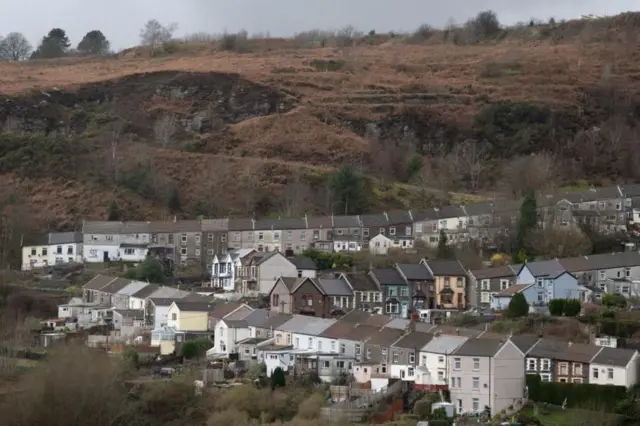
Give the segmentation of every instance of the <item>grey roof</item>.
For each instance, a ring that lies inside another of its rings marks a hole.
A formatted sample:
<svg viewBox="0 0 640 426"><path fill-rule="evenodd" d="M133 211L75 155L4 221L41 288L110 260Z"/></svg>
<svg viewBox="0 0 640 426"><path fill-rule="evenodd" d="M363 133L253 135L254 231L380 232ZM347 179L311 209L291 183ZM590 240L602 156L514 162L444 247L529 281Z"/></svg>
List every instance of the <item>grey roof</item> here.
<svg viewBox="0 0 640 426"><path fill-rule="evenodd" d="M541 339L537 336L533 335L516 335L510 337L510 339L520 351L525 354Z"/></svg>
<svg viewBox="0 0 640 426"><path fill-rule="evenodd" d="M149 222L135 221L122 222L118 221L83 221L82 233L86 235L87 234L108 235L106 234L142 234L151 232L149 227L151 226Z"/></svg>
<svg viewBox="0 0 640 426"><path fill-rule="evenodd" d="M304 256L297 256L295 257L288 258L289 261L295 265L297 269L302 270L317 270L318 268L317 266L311 258Z"/></svg>
<svg viewBox="0 0 640 426"><path fill-rule="evenodd" d="M130 295L132 297L137 298L144 299L148 297L160 288L159 286L155 284L151 284L147 283L147 285L141 288L136 292Z"/></svg>
<svg viewBox="0 0 640 426"><path fill-rule="evenodd" d="M201 221L202 231L207 232L221 232L228 231L229 227L229 219L204 219Z"/></svg>
<svg viewBox="0 0 640 426"><path fill-rule="evenodd" d="M492 214L494 211L494 204L491 202L479 202L477 203L473 203L465 205L464 208L468 216L479 216Z"/></svg>
<svg viewBox="0 0 640 426"><path fill-rule="evenodd" d="M432 260L427 260L426 263L429 268L434 276L466 276L466 271L460 262L456 260L449 260L436 259Z"/></svg>
<svg viewBox="0 0 640 426"><path fill-rule="evenodd" d="M180 298L184 297L190 293L184 290L180 290L176 288L164 286L162 286L147 296L147 297L152 298ZM135 295L132 297L140 297Z"/></svg>
<svg viewBox="0 0 640 426"><path fill-rule="evenodd" d="M307 217L306 221L308 228L313 229L330 229L333 227L332 218L331 216L316 216L314 217Z"/></svg>
<svg viewBox="0 0 640 426"><path fill-rule="evenodd" d="M460 356L492 357L506 344L502 340L496 339L492 339L470 338L457 349L453 353L453 355Z"/></svg>
<svg viewBox="0 0 640 426"><path fill-rule="evenodd" d="M627 267L640 266L640 253L635 251L628 252L610 253L592 255L561 259L559 261L562 266L569 272L578 272L596 270L619 268Z"/></svg>
<svg viewBox="0 0 640 426"><path fill-rule="evenodd" d="M270 314L266 321L263 324L256 326L262 328L276 328L281 325L288 321L292 318L292 315L287 314L283 314L277 313L279 314Z"/></svg>
<svg viewBox="0 0 640 426"><path fill-rule="evenodd" d="M277 219L260 219L255 221L254 225L254 229L257 230L280 230L279 225Z"/></svg>
<svg viewBox="0 0 640 426"><path fill-rule="evenodd" d="M465 211L462 206L454 205L450 205L446 206L443 206L436 209L437 215L438 213L438 218L443 218L466 217L467 215Z"/></svg>
<svg viewBox="0 0 640 426"><path fill-rule="evenodd" d="M290 320L284 323L277 327L273 327L278 330L288 332L298 332L311 323L319 321L317 320L322 320L322 318L319 318L301 315L294 315Z"/></svg>
<svg viewBox="0 0 640 426"><path fill-rule="evenodd" d="M357 228L361 227L361 221L360 216L333 216L333 228Z"/></svg>
<svg viewBox="0 0 640 426"><path fill-rule="evenodd" d="M180 311L193 312L208 312L213 311L216 306L214 303L208 302L195 302L179 300L175 300L174 302Z"/></svg>
<svg viewBox="0 0 640 426"><path fill-rule="evenodd" d="M144 310L115 310L115 312L116 312L124 318L144 319Z"/></svg>
<svg viewBox="0 0 640 426"><path fill-rule="evenodd" d="M181 300L178 298L149 298L148 300L152 302L155 306L170 306L174 301Z"/></svg>
<svg viewBox="0 0 640 426"><path fill-rule="evenodd" d="M318 278L313 280L323 289L325 294L329 296L351 296L354 294L346 281L339 279L328 279Z"/></svg>
<svg viewBox="0 0 640 426"><path fill-rule="evenodd" d="M471 274L478 280L486 279L503 278L515 277L516 274L510 265L508 266L493 267L474 270L471 271Z"/></svg>
<svg viewBox="0 0 640 426"><path fill-rule="evenodd" d="M468 340L468 337L463 336L459 336L449 335L441 334L443 335L436 336L424 346L422 347L422 351L425 352L440 354L449 354L459 347Z"/></svg>
<svg viewBox="0 0 640 426"><path fill-rule="evenodd" d="M396 264L397 268L401 274L408 280L424 281L425 280L433 280L433 276L429 270L422 264L418 263L419 264Z"/></svg>
<svg viewBox="0 0 640 426"><path fill-rule="evenodd" d="M572 343L563 351L556 356L557 361L558 360L570 361L575 362L588 363L604 348L592 345L577 343Z"/></svg>
<svg viewBox="0 0 640 426"><path fill-rule="evenodd" d="M568 348L568 341L564 341L545 339L540 339L529 351L526 356L541 358L555 358L564 351Z"/></svg>
<svg viewBox="0 0 640 426"><path fill-rule="evenodd" d="M254 221L251 219L235 219L231 218L233 219L229 219L228 226L230 231L245 231L254 230Z"/></svg>
<svg viewBox="0 0 640 426"><path fill-rule="evenodd" d="M389 322L385 324L384 325L385 328L390 328L403 330L407 328L410 323L410 320L403 318L394 318Z"/></svg>
<svg viewBox="0 0 640 426"><path fill-rule="evenodd" d="M362 223L362 227L385 227L389 225L388 217L384 214L367 214L360 216Z"/></svg>
<svg viewBox="0 0 640 426"><path fill-rule="evenodd" d="M394 347L409 349L414 349L418 351L434 338L434 334L423 332L415 331L407 334L393 344L393 348Z"/></svg>
<svg viewBox="0 0 640 426"><path fill-rule="evenodd" d="M275 226L277 226L276 230L277 229L283 230L306 229L307 227L307 221L303 218L279 218L276 222Z"/></svg>
<svg viewBox="0 0 640 426"><path fill-rule="evenodd" d="M413 218L411 212L407 211L399 210L386 212L387 217L389 225L394 225L409 224L413 222Z"/></svg>
<svg viewBox="0 0 640 426"><path fill-rule="evenodd" d="M181 232L190 233L198 233L202 231L202 225L200 220L179 220L175 221L154 221L149 223L149 232L154 233L183 233Z"/></svg>
<svg viewBox="0 0 640 426"><path fill-rule="evenodd" d="M100 289L100 291L108 293L115 294L119 291L121 290L128 285L131 281L131 280L124 278L116 278L118 279L112 281L108 284Z"/></svg>
<svg viewBox="0 0 640 426"><path fill-rule="evenodd" d="M372 269L370 272L376 279L380 285L402 285L407 283L397 270L392 268L382 268L380 269Z"/></svg>
<svg viewBox="0 0 640 426"><path fill-rule="evenodd" d="M315 318L315 321L310 322L303 326L297 333L313 336L317 336L323 333L327 329L337 321L335 319L331 319Z"/></svg>
<svg viewBox="0 0 640 426"><path fill-rule="evenodd" d="M343 273L342 275L347 279L354 291L381 291L377 284L368 274L364 273Z"/></svg>
<svg viewBox="0 0 640 426"><path fill-rule="evenodd" d="M623 184L625 185L620 185L620 188L625 197L636 197L640 196L640 184Z"/></svg>
<svg viewBox="0 0 640 426"><path fill-rule="evenodd" d="M404 335L405 331L400 329L386 328L386 327L381 329L376 333L369 337L366 341L367 345L390 346L397 341Z"/></svg>
<svg viewBox="0 0 640 426"><path fill-rule="evenodd" d="M241 320L223 320L230 328L242 328L251 326L258 327L265 323L269 317L270 311L263 309L256 309L251 312Z"/></svg>
<svg viewBox="0 0 640 426"><path fill-rule="evenodd" d="M513 265L509 265L509 266L516 275L518 274L523 265L524 264L515 264Z"/></svg>
<svg viewBox="0 0 640 426"><path fill-rule="evenodd" d="M111 282L117 279L117 277L107 276L98 274L86 283L82 288L89 290L100 290Z"/></svg>
<svg viewBox="0 0 640 426"><path fill-rule="evenodd" d="M553 278L557 277L567 271L557 259L553 259L551 260L546 260L540 261L528 262L523 266L526 266L534 277L549 277Z"/></svg>
<svg viewBox="0 0 640 426"><path fill-rule="evenodd" d="M234 312L243 306L243 303L233 302L229 302L223 303L216 304L215 308L210 312L211 316L215 318L221 319Z"/></svg>
<svg viewBox="0 0 640 426"><path fill-rule="evenodd" d="M122 295L130 296L134 294L143 288L151 284L148 284L150 283L139 281L131 281L128 285L117 291L117 294Z"/></svg>
<svg viewBox="0 0 640 426"><path fill-rule="evenodd" d="M83 236L82 232L50 232L49 235L49 245L64 244L81 243L83 240Z"/></svg>
<svg viewBox="0 0 640 426"><path fill-rule="evenodd" d="M632 349L603 347L603 349L593 359L591 363L623 367L627 366L629 363L637 353L637 351Z"/></svg>

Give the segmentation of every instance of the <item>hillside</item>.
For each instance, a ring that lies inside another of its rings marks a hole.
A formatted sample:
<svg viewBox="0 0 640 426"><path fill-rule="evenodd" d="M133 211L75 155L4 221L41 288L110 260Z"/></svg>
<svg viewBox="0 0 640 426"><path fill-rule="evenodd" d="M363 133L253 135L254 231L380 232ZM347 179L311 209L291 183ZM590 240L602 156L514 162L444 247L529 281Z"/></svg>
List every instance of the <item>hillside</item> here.
<svg viewBox="0 0 640 426"><path fill-rule="evenodd" d="M470 44L449 33L434 31L422 40L412 36L372 35L353 40L347 47L322 42L326 47L310 47L299 40L247 40L240 53L224 50L220 43L172 44L154 55L144 47L101 58L72 58L0 64L0 123L4 123L0 146L0 201L19 221L29 217L37 227L71 228L84 218L104 218L110 201L115 199L125 219L171 216L202 216L326 213L333 209L326 185L328 175L344 164L356 165L365 174L366 209L422 208L430 204L511 195L529 187L638 180L640 167L636 122L640 114L640 45L637 41L638 14L626 14L611 18L506 28L494 41ZM421 156L423 169L408 171L411 157Z"/></svg>

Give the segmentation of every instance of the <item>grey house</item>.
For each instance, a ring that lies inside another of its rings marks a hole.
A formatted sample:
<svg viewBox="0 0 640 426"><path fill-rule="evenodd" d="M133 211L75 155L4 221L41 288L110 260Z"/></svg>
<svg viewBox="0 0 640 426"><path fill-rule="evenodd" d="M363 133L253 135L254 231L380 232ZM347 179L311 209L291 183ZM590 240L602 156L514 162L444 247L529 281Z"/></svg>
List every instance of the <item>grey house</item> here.
<svg viewBox="0 0 640 426"><path fill-rule="evenodd" d="M434 338L434 334L417 331L412 331L406 334L393 344L391 348L392 354L392 361L391 374L392 378L397 378L403 380L415 380L416 374L416 370L420 361L420 350Z"/></svg>
<svg viewBox="0 0 640 426"><path fill-rule="evenodd" d="M620 293L628 297L636 297L640 296L640 286L633 282L640 280L640 252L622 252L620 253L610 253L569 258L559 260L560 264L577 278L579 284L590 290L596 288L608 293Z"/></svg>
<svg viewBox="0 0 640 426"><path fill-rule="evenodd" d="M368 235L363 229L361 219L360 221L360 216L332 216L332 228L331 241L342 241L351 242L349 241L358 242L362 247L369 240Z"/></svg>
<svg viewBox="0 0 640 426"><path fill-rule="evenodd" d="M215 255L226 253L229 247L228 243L229 219L204 219L201 221L202 233L202 255L203 265L209 270Z"/></svg>
<svg viewBox="0 0 640 426"><path fill-rule="evenodd" d="M113 311L113 328L120 331L120 336L133 336L137 330L145 327L144 310L121 310L117 309Z"/></svg>
<svg viewBox="0 0 640 426"><path fill-rule="evenodd" d="M115 294L129 284L130 280L122 278L101 275L97 275L83 286L83 302L97 302L106 305L111 306Z"/></svg>
<svg viewBox="0 0 640 426"><path fill-rule="evenodd" d="M349 285L353 292L354 305L354 309L375 313L382 314L384 306L383 301L383 293L381 288L378 284L369 274L363 273L342 273L339 277Z"/></svg>
<svg viewBox="0 0 640 426"><path fill-rule="evenodd" d="M557 377L557 357L567 350L569 346L569 341L559 341L547 339L541 339L531 347L526 353L525 370L526 374L536 374L540 376L542 381L549 382L556 382Z"/></svg>
<svg viewBox="0 0 640 426"><path fill-rule="evenodd" d="M290 253L297 254L301 253L307 249L316 241L320 240L321 236L321 231L316 229L312 230L308 229L308 224L306 218L278 218L274 224L274 228L282 230L280 251L284 253Z"/></svg>
<svg viewBox="0 0 640 426"><path fill-rule="evenodd" d="M387 366L387 374L391 374L390 368L391 364L400 364L400 349L392 349L392 345L400 339L405 334L405 330L384 327L364 341L364 354L363 361L374 364L378 364Z"/></svg>
<svg viewBox="0 0 640 426"><path fill-rule="evenodd" d="M383 291L383 295L384 313L394 317L407 318L409 311L411 299L410 289L407 282L397 270L393 268L382 268L380 269L373 269L369 271L369 275Z"/></svg>
<svg viewBox="0 0 640 426"><path fill-rule="evenodd" d="M478 413L489 407L492 416L523 399L525 384L525 376L523 367L524 355L518 347L510 340L504 340L479 338L468 340L453 352L452 356L448 358L450 375L450 390L451 400L458 413Z"/></svg>
<svg viewBox="0 0 640 426"><path fill-rule="evenodd" d="M114 308L118 309L126 310L130 309L130 297L134 294L146 287L150 285L149 283L140 281L130 281L129 284L124 287L118 291L114 294L112 299Z"/></svg>
<svg viewBox="0 0 640 426"><path fill-rule="evenodd" d="M522 265L508 265L503 266L479 269L469 271L469 278L470 282L469 291L469 302L470 306L486 309L490 307L494 294L507 289L516 283L517 275Z"/></svg>
<svg viewBox="0 0 640 426"><path fill-rule="evenodd" d="M328 252L334 251L333 240L334 236L333 231L333 216L321 216L307 217L305 214L305 219L307 226L307 228L311 235L310 247L323 251Z"/></svg>
<svg viewBox="0 0 640 426"><path fill-rule="evenodd" d="M176 221L151 222L149 226L151 234L151 244L156 254L170 260L175 264L187 265L194 264L202 264L202 250L203 246L202 241L202 226L200 221L196 220Z"/></svg>
<svg viewBox="0 0 640 426"><path fill-rule="evenodd" d="M422 263L416 264L396 264L396 269L407 283L409 287L409 293L414 304L409 308L417 311L424 309L431 309L435 307L435 290L434 277L429 269Z"/></svg>
<svg viewBox="0 0 640 426"><path fill-rule="evenodd" d="M254 220L250 219L229 219L228 225L229 229L228 234L228 245L230 249L238 250L239 249L255 249L254 232Z"/></svg>

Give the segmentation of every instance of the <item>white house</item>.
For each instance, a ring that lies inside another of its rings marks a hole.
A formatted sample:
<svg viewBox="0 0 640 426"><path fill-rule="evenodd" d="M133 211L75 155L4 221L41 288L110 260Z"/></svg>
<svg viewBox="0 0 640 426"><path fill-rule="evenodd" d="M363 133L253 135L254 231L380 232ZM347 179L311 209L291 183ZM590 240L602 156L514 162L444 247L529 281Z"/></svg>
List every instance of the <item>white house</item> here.
<svg viewBox="0 0 640 426"><path fill-rule="evenodd" d="M22 256L22 265L21 269L24 271L49 266L65 264L82 263L83 247L83 237L81 232L53 232L39 236L31 241L23 239Z"/></svg>
<svg viewBox="0 0 640 426"><path fill-rule="evenodd" d="M638 351L630 349L604 347L590 362L589 384L612 385L630 387L638 384L638 370L639 356Z"/></svg>
<svg viewBox="0 0 640 426"><path fill-rule="evenodd" d="M59 305L58 308L58 318L71 318L76 319L83 314L90 314L92 309L100 304L97 302L85 302L79 297L73 297L68 303Z"/></svg>
<svg viewBox="0 0 640 426"><path fill-rule="evenodd" d="M357 252L362 249L362 245L361 241L357 236L353 235L350 234L346 235L333 235L333 252Z"/></svg>
<svg viewBox="0 0 640 426"><path fill-rule="evenodd" d="M447 389L448 385L448 367L450 354L468 340L468 337L453 335L442 335L437 336L420 349L419 356L419 365L417 369L415 381L416 388L429 391L435 391Z"/></svg>
<svg viewBox="0 0 640 426"><path fill-rule="evenodd" d="M266 367L266 374L269 378L273 372L277 368L281 368L285 372L289 371L289 369L293 367L293 356L289 349L282 349L270 348L262 351L263 353L264 362Z"/></svg>
<svg viewBox="0 0 640 426"><path fill-rule="evenodd" d="M393 362L390 366L390 377L403 380L415 382L418 375L416 369L419 362L419 351L433 339L434 335L429 333L414 331L405 335L396 342L392 344L392 350L395 355L397 349L401 350L398 359L398 363Z"/></svg>
<svg viewBox="0 0 640 426"><path fill-rule="evenodd" d="M393 244L392 240L382 234L378 234L369 241L369 250L371 254L376 255L386 255L391 247L392 248Z"/></svg>
<svg viewBox="0 0 640 426"><path fill-rule="evenodd" d="M226 291L234 291L236 279L238 272L242 266L242 259L257 250L251 249L237 249L224 254L215 255L212 262L211 271L211 279L210 283L211 287L221 288Z"/></svg>
<svg viewBox="0 0 640 426"><path fill-rule="evenodd" d="M227 357L233 353L239 353L238 343L252 336L250 327L256 327L261 325L266 322L269 316L269 310L257 309L246 313L242 319L235 318L233 319L224 318L219 320L216 324L214 334L215 335L214 346L207 352L207 356L222 357Z"/></svg>
<svg viewBox="0 0 640 426"><path fill-rule="evenodd" d="M312 321L303 326L297 331L292 331L292 337L293 349L299 351L307 351L311 353L316 352L331 352L330 347L324 348L322 343L324 339L317 337L337 321L333 319L314 318Z"/></svg>
<svg viewBox="0 0 640 426"><path fill-rule="evenodd" d="M280 252L270 252L257 262L257 278L260 294L269 294L271 291L276 281L280 277L303 277L316 278L317 272L317 268L311 259L301 256L293 258L287 258Z"/></svg>
<svg viewBox="0 0 640 426"><path fill-rule="evenodd" d="M110 261L119 261L138 262L144 260L147 254L150 241L150 231L148 222L89 221L83 221L83 261L91 263L102 263Z"/></svg>

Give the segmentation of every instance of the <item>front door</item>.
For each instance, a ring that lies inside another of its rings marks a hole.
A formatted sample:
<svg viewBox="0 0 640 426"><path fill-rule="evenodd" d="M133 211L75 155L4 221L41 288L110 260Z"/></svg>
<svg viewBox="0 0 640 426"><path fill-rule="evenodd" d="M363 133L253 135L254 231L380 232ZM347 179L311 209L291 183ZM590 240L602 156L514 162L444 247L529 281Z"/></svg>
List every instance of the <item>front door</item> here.
<svg viewBox="0 0 640 426"><path fill-rule="evenodd" d="M402 302L401 308L401 312L402 318L408 318L408 306L407 302Z"/></svg>
<svg viewBox="0 0 640 426"><path fill-rule="evenodd" d="M109 262L109 255L108 251L104 251L103 254L103 262Z"/></svg>

